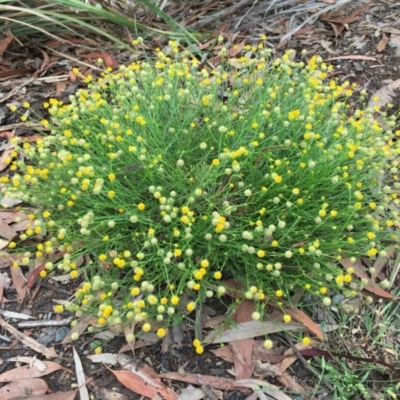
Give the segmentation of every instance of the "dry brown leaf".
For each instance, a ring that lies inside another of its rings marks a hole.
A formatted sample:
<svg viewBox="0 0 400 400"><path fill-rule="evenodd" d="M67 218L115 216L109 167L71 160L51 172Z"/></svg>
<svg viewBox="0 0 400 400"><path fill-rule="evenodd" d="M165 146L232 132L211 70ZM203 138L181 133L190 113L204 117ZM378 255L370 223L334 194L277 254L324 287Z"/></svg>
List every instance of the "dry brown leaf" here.
<svg viewBox="0 0 400 400"><path fill-rule="evenodd" d="M81 361L77 352L74 346L73 347L73 354L75 366L77 382L79 386L79 390L80 400L90 400L89 397L89 393L86 384L86 380L85 375Z"/></svg>
<svg viewBox="0 0 400 400"><path fill-rule="evenodd" d="M12 41L14 37L10 34L8 34L7 37L4 38L0 40L0 56L1 58L4 52Z"/></svg>
<svg viewBox="0 0 400 400"><path fill-rule="evenodd" d="M220 325L226 320L226 316L222 315L217 315L219 316L211 317L207 318L201 325L203 329L210 328L218 326L222 326Z"/></svg>
<svg viewBox="0 0 400 400"><path fill-rule="evenodd" d="M237 380L242 379L246 379L251 377L255 366L255 364L252 360L253 347L254 343L254 338L248 338L231 342L230 346L234 355L234 363L235 377ZM238 323L242 323L252 321L252 314L255 310L255 303L249 300L245 300L236 308L234 315L234 320Z"/></svg>
<svg viewBox="0 0 400 400"><path fill-rule="evenodd" d="M354 269L354 274L358 277L362 279L366 279L369 283L363 286L364 289L381 297L389 299L393 299L394 297L393 295L386 291L378 285L373 282L368 276L365 271L365 269L362 264L361 260L357 259L355 263L353 263L348 259L344 259L340 261L340 262L345 269L350 267Z"/></svg>
<svg viewBox="0 0 400 400"><path fill-rule="evenodd" d="M160 394L164 400L178 400L178 395L160 381L158 387L153 386L145 381L139 376L130 371L126 370L118 371L109 369L110 368L106 367L108 369L114 374L118 381L126 387L134 392L147 397L152 398L158 394Z"/></svg>
<svg viewBox="0 0 400 400"><path fill-rule="evenodd" d="M0 236L5 239L10 240L12 240L17 234L17 232L15 230L2 220L0 220Z"/></svg>
<svg viewBox="0 0 400 400"><path fill-rule="evenodd" d="M321 340L323 340L323 334L321 328L308 316L301 310L298 309L294 307L289 307L291 308L285 308L285 312L291 316L291 317L305 326Z"/></svg>
<svg viewBox="0 0 400 400"><path fill-rule="evenodd" d="M78 322L78 324L70 330L66 337L65 337L61 343L62 344L67 344L72 342L72 337L71 339L72 334L76 332L77 333L80 335L81 334L88 328L89 324L88 320L86 319Z"/></svg>
<svg viewBox="0 0 400 400"><path fill-rule="evenodd" d="M6 161L10 158L10 155L13 151L13 149L6 149L0 157L0 172L4 170L9 166L9 162Z"/></svg>
<svg viewBox="0 0 400 400"><path fill-rule="evenodd" d="M54 362L48 361L42 361L41 362L45 364L45 370L41 371L34 366L26 365L16 368L7 371L0 375L0 382L11 382L21 380L37 378L50 374L61 369L66 369L58 364ZM15 361L11 359L7 361ZM41 360L37 360L35 361L39 361Z"/></svg>
<svg viewBox="0 0 400 400"><path fill-rule="evenodd" d="M289 390L293 392L300 393L304 392L306 389L295 380L291 375L284 371L281 376L277 377L277 380L282 384Z"/></svg>
<svg viewBox="0 0 400 400"><path fill-rule="evenodd" d="M103 387L99 389L99 397L97 398L104 400L128 400L128 398L123 394L117 392L113 390L108 390L108 389Z"/></svg>
<svg viewBox="0 0 400 400"><path fill-rule="evenodd" d="M45 371L47 367L45 363L35 357L21 356L17 356L15 357L9 358L8 361L11 362L24 363L29 364L29 368L36 368L38 371L43 372Z"/></svg>
<svg viewBox="0 0 400 400"><path fill-rule="evenodd" d="M9 400L16 397L21 397L26 399L26 393L30 393L32 395L44 395L49 389L45 381L41 379L26 379L26 380L14 382L6 385L0 388L0 400Z"/></svg>
<svg viewBox="0 0 400 400"><path fill-rule="evenodd" d="M119 65L117 60L111 55L107 53L103 52L95 52L93 53L87 54L81 56L90 60L95 59L97 59L102 58L106 67L110 67L114 69L117 69Z"/></svg>
<svg viewBox="0 0 400 400"><path fill-rule="evenodd" d="M396 91L400 90L400 79L398 79L384 86L374 93L371 97L371 99L368 104L368 108L373 108L376 106L383 107L392 102L396 95Z"/></svg>
<svg viewBox="0 0 400 400"><path fill-rule="evenodd" d="M205 344L229 342L243 339L252 338L282 331L297 331L303 329L303 325L294 322L286 323L271 321L251 321L242 323L228 329L221 333L220 329L212 330L203 341Z"/></svg>
<svg viewBox="0 0 400 400"><path fill-rule="evenodd" d="M387 255L383 256L379 255L376 259L374 263L373 267L375 270L371 275L371 279L373 283L381 272L383 268L387 263L388 259L389 259L395 255L396 251L396 246L390 246L384 249Z"/></svg>
<svg viewBox="0 0 400 400"><path fill-rule="evenodd" d="M0 250L1 250L7 247L9 243L9 241L7 241L0 239Z"/></svg>
<svg viewBox="0 0 400 400"><path fill-rule="evenodd" d="M246 39L241 42L237 44L236 44L229 48L228 54L230 57L234 57L240 53L243 49L246 43L247 39Z"/></svg>
<svg viewBox="0 0 400 400"><path fill-rule="evenodd" d="M28 289L27 282L26 278L25 278L21 269L19 266L13 267L15 266L11 266L10 270L11 274L11 277L15 288L18 294L20 303L22 303L26 295Z"/></svg>
<svg viewBox="0 0 400 400"><path fill-rule="evenodd" d="M382 37L378 44L377 44L376 48L378 52L383 52L385 49L387 45L388 41L388 37L383 33L382 32Z"/></svg>
<svg viewBox="0 0 400 400"><path fill-rule="evenodd" d="M205 384L215 389L228 390L233 390L235 389L233 385L235 381L232 379L206 375L186 373L185 377L178 372L170 372L158 374L158 377L165 379L170 379L189 383L197 385L201 385Z"/></svg>
<svg viewBox="0 0 400 400"><path fill-rule="evenodd" d="M133 354L135 347L135 341L136 343L135 336L135 330L136 322L131 322L130 324L126 326L124 330L125 338L127 340L127 344L126 344L130 349L132 352ZM129 335L131 335L135 338L134 339L133 341L128 341L127 339Z"/></svg>
<svg viewBox="0 0 400 400"><path fill-rule="evenodd" d="M0 325L14 336L18 340L20 341L30 348L37 352L42 354L47 358L61 358L51 348L47 348L35 340L27 336L19 331L9 324L3 319L0 316Z"/></svg>
<svg viewBox="0 0 400 400"><path fill-rule="evenodd" d="M21 396L15 397L9 400L74 400L78 391L79 390L73 390L75 391L63 392L58 392L45 395L36 395L25 397L27 396Z"/></svg>
<svg viewBox="0 0 400 400"><path fill-rule="evenodd" d="M268 349L265 348L263 340L256 340L254 344L253 351L253 356L255 360L259 360L263 362L276 363L280 362L284 359L284 355L280 354L280 350L276 348Z"/></svg>
<svg viewBox="0 0 400 400"><path fill-rule="evenodd" d="M280 369L282 372L286 371L289 366L293 364L297 359L297 356L293 355L293 351L290 347L284 354L284 356L286 356L280 364ZM305 345L301 343L296 343L295 346L298 350L302 350L310 347L316 347L318 346L318 342L313 340L312 339L310 345Z"/></svg>
<svg viewBox="0 0 400 400"><path fill-rule="evenodd" d="M259 360L257 360L254 371L254 375L262 377L266 376L276 378L274 377L282 376L282 371L281 371L279 366L275 364L275 365L268 362L267 363L263 363Z"/></svg>
<svg viewBox="0 0 400 400"><path fill-rule="evenodd" d="M228 346L223 346L216 349L210 349L211 352L216 356L230 363L233 363L234 361L234 355L232 349Z"/></svg>
<svg viewBox="0 0 400 400"><path fill-rule="evenodd" d="M272 397L277 400L291 400L291 398L281 391L280 391L278 387L267 382L254 379L243 379L245 380L236 381L234 384L235 387L246 387L252 389L257 387L257 391L262 392Z"/></svg>

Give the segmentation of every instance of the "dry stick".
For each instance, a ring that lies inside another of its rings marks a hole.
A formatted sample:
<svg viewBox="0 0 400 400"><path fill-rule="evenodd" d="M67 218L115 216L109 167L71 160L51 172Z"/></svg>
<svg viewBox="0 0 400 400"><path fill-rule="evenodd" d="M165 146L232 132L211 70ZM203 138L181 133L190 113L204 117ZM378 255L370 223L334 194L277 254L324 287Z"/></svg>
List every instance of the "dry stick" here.
<svg viewBox="0 0 400 400"><path fill-rule="evenodd" d="M327 387L331 390L333 391L334 389L330 382L328 381L310 365L307 362L294 344L290 336L285 332L285 336L286 340L290 343L291 348L295 354L304 366L304 367L317 377L322 380Z"/></svg>
<svg viewBox="0 0 400 400"><path fill-rule="evenodd" d="M70 324L73 318L74 317L72 317L60 320L46 320L26 321L22 322L18 324L19 329L20 328L30 328L56 326L65 326Z"/></svg>
<svg viewBox="0 0 400 400"><path fill-rule="evenodd" d="M232 6L227 8L212 15L202 20L196 22L186 27L187 28L191 29L198 30L212 23L216 20L220 18L222 18L232 14L238 10L242 7L246 6L252 3L254 3L254 0L242 0Z"/></svg>

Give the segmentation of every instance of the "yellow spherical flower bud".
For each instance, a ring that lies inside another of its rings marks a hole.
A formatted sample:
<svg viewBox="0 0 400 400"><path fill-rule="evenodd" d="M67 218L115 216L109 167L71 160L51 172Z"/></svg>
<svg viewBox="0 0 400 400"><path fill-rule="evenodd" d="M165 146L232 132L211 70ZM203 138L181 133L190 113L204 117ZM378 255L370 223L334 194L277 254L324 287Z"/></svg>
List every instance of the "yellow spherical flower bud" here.
<svg viewBox="0 0 400 400"><path fill-rule="evenodd" d="M102 352L102 348L98 346L98 347L95 348L94 353L97 354L101 354Z"/></svg>
<svg viewBox="0 0 400 400"><path fill-rule="evenodd" d="M276 297L282 297L284 294L282 290L277 290L275 293Z"/></svg>
<svg viewBox="0 0 400 400"><path fill-rule="evenodd" d="M144 203L139 203L137 206L138 210L143 211L146 207Z"/></svg>
<svg viewBox="0 0 400 400"><path fill-rule="evenodd" d="M214 276L215 279L220 280L222 277L222 273L220 271L216 271L213 276Z"/></svg>
<svg viewBox="0 0 400 400"><path fill-rule="evenodd" d="M192 343L194 347L202 346L201 345L201 343L199 339L194 339Z"/></svg>
<svg viewBox="0 0 400 400"><path fill-rule="evenodd" d="M170 301L172 305L176 305L179 304L180 298L178 297L179 296L173 295L170 300Z"/></svg>
<svg viewBox="0 0 400 400"><path fill-rule="evenodd" d="M286 324L287 323L291 322L291 318L292 319L290 315L286 314L284 315L283 316L283 320Z"/></svg>
<svg viewBox="0 0 400 400"><path fill-rule="evenodd" d="M209 266L209 261L205 259L200 262L201 267L206 268Z"/></svg>
<svg viewBox="0 0 400 400"><path fill-rule="evenodd" d="M197 346L196 349L196 353L200 355L201 354L205 351L204 350L203 346L199 345L201 346Z"/></svg>
<svg viewBox="0 0 400 400"><path fill-rule="evenodd" d="M189 312L193 311L196 307L196 303L192 302L191 302L187 304L186 308Z"/></svg>
<svg viewBox="0 0 400 400"><path fill-rule="evenodd" d="M149 323L145 323L142 328L143 332L149 332L151 329L151 325Z"/></svg>
<svg viewBox="0 0 400 400"><path fill-rule="evenodd" d="M73 279L77 278L79 274L77 270L74 270L70 272L70 275L72 279Z"/></svg>
<svg viewBox="0 0 400 400"><path fill-rule="evenodd" d="M307 346L308 346L311 342L310 338L306 336L304 338L303 336L302 343Z"/></svg>
<svg viewBox="0 0 400 400"><path fill-rule="evenodd" d="M272 340L265 340L264 343L264 347L269 350L270 349L274 348L273 347L273 343Z"/></svg>
<svg viewBox="0 0 400 400"><path fill-rule="evenodd" d="M345 283L350 283L352 280L352 276L349 274L345 274L347 275L344 275L343 279Z"/></svg>
<svg viewBox="0 0 400 400"><path fill-rule="evenodd" d="M159 328L156 333L159 338L161 338L165 337L167 332L166 331L164 328Z"/></svg>
<svg viewBox="0 0 400 400"><path fill-rule="evenodd" d="M174 252L174 256L176 257L180 257L182 254L182 250L178 249L175 249Z"/></svg>
<svg viewBox="0 0 400 400"><path fill-rule="evenodd" d="M64 310L64 309L63 305L55 305L53 308L54 312L59 313L63 312Z"/></svg>

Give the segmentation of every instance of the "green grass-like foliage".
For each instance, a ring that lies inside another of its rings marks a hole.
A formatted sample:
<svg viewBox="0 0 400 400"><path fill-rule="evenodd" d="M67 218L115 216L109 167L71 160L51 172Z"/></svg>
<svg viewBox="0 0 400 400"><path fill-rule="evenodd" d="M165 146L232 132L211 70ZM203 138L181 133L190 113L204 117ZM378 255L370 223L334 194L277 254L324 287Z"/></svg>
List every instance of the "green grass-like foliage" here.
<svg viewBox="0 0 400 400"><path fill-rule="evenodd" d="M349 101L355 88L346 82L341 85L326 77L330 70L319 57L312 57L309 63L291 61L290 51L281 59L271 60L269 49L253 49L253 58L241 57L233 61L226 60L214 69L198 68L198 60L172 42L170 57L159 51L155 62L134 63L115 72L107 71L96 81L88 77L88 89L77 91L68 105L52 99L47 105L51 118L41 122L52 131L33 144L15 137L16 151L9 161L14 174L9 178L1 178L6 196L22 199L38 208L31 225L21 237L21 243L10 243L22 253L20 264L44 262L47 268L40 275L58 270L75 278L82 274L85 282L76 292L76 302L66 306L77 314L97 316L99 326L120 326L134 320L147 332L155 322L160 337L175 318L181 318L183 305L190 313L207 297L222 296L228 291L223 279L232 277L242 285L244 297L255 301L259 310L252 317L258 320L268 297L284 303L295 290L305 289L318 294L325 305L330 305L330 294L339 291L350 297L358 294L364 283L354 277L352 267L344 271L337 262L343 257L376 257L396 235L391 227L399 222L398 213L389 211L391 204L398 204L395 190L386 183L397 176L399 147L392 132L385 132L373 118L373 110L349 109ZM36 235L49 238L33 248L28 246ZM56 252L66 252L58 262L50 262ZM78 261L84 253L90 257L82 264ZM190 301L182 305L182 295Z"/></svg>

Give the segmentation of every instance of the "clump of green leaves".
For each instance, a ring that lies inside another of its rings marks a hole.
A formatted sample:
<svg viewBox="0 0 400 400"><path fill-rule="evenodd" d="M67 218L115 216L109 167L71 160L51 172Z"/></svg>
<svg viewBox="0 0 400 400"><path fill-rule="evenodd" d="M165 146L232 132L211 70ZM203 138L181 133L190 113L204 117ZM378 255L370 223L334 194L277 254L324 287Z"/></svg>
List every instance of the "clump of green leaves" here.
<svg viewBox="0 0 400 400"><path fill-rule="evenodd" d="M393 138L394 132L385 132L373 118L373 110L356 109L350 116L348 100L356 88L346 82L340 85L327 77L330 70L319 57L312 57L309 63L291 61L290 51L281 59L271 60L269 51L259 46L251 56L228 61L222 51L223 64L213 69L199 68L199 61L189 53L180 51L177 43L171 42L171 56L158 51L156 61L135 63L114 72L106 71L97 81L87 78L88 88L79 90L66 105L56 99L45 104L52 118L41 122L52 131L32 144L15 137L16 150L9 161L14 173L11 178L2 178L2 193L38 207L31 225L12 246L31 252L22 264L44 262L43 276L57 270L76 278L82 274L85 282L76 292L76 301L66 306L78 316L95 315L99 326L117 327L134 320L147 332L155 325L160 337L173 319L182 317L182 306L190 313L207 297L222 296L228 291L222 279L233 277L242 286L241 295L256 302L258 308L252 318L261 319L266 299L275 299L282 304L294 290L305 289L319 295L326 306L330 304L330 294L339 290L349 297L358 294L364 283L353 277L353 268L343 269L337 263L344 257L373 257L384 254L383 246L397 236L391 227L399 223L398 212L389 210L392 204L398 205L397 186L387 184L398 176L399 144ZM30 249L24 242L37 236L49 239ZM91 260L82 264L81 257L88 254ZM58 262L51 261L55 254L62 254ZM183 294L191 300L182 305Z"/></svg>

